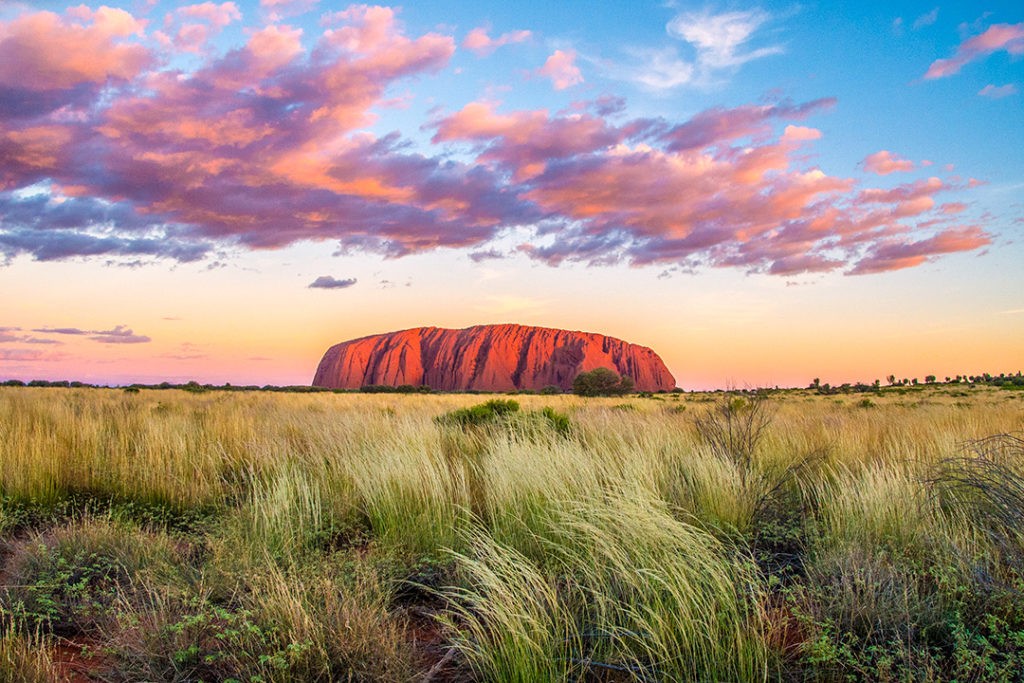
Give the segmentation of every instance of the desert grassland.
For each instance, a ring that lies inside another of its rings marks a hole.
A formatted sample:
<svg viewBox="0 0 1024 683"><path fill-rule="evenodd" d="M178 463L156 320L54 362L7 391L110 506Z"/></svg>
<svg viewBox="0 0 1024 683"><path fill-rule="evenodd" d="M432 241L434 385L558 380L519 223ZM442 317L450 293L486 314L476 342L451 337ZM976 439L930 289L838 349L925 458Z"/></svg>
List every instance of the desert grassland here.
<svg viewBox="0 0 1024 683"><path fill-rule="evenodd" d="M987 436L1024 433L1024 392L977 386L936 386L824 397L805 391L774 392L763 401L731 393L627 397L243 393L1 387L0 397L0 681L62 680L69 675L113 681L335 681L475 680L496 681L1022 680L1024 650L1024 450L1013 438L970 444ZM522 407L513 412L435 419L489 400L514 398Z"/></svg>

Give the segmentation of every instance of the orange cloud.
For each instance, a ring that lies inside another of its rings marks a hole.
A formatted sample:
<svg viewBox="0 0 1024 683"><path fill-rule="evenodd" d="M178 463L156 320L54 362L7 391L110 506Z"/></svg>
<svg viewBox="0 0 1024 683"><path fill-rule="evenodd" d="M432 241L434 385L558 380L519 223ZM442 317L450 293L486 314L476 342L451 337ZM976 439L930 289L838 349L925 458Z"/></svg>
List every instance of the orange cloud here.
<svg viewBox="0 0 1024 683"><path fill-rule="evenodd" d="M149 50L138 44L123 44L120 40L142 33L145 24L122 10L103 7L95 11L73 12L64 18L51 12L38 12L22 16L7 23L0 23L0 84L24 90L41 91L70 88L85 83L101 84L110 79L131 80L153 61Z"/></svg>

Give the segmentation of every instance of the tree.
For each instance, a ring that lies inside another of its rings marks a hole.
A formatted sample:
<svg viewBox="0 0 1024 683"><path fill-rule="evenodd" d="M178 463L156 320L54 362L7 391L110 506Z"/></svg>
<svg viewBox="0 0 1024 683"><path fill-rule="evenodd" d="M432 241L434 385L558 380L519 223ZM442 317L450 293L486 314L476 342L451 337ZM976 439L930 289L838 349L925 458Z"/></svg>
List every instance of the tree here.
<svg viewBox="0 0 1024 683"><path fill-rule="evenodd" d="M573 393L582 396L602 396L623 395L633 390L634 384L632 379L626 376L621 376L612 370L601 367L588 372L584 372L577 375L573 382Z"/></svg>

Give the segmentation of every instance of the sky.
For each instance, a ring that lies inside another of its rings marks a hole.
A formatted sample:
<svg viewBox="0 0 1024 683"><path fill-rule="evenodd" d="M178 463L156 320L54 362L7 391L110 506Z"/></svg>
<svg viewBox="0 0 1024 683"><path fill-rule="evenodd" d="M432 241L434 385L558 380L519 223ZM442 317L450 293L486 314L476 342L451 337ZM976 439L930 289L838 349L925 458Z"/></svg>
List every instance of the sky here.
<svg viewBox="0 0 1024 683"><path fill-rule="evenodd" d="M66 379L105 384L194 380L219 384L308 384L326 347L349 338L421 326L454 327L508 322L602 333L655 349L684 389L848 382L1023 370L1024 353L1024 6L1019 2L475 2L447 0L376 6L305 0L181 3L129 0L111 6L0 0L0 379Z"/></svg>

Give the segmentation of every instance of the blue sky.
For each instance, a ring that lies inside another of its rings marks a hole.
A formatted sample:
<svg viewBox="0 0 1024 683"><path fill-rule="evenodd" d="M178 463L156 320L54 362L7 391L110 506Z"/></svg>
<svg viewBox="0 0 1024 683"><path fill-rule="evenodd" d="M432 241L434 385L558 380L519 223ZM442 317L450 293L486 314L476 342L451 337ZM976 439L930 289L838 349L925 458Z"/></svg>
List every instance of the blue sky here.
<svg viewBox="0 0 1024 683"><path fill-rule="evenodd" d="M602 332L651 346L663 355L683 387L803 383L814 376L843 381L900 375L1020 370L1024 332L1024 125L1024 8L1018 3L419 3L393 6L329 5L314 0L181 3L133 1L109 6L8 2L0 11L0 291L17 293L0 300L0 377L306 383L326 345L346 338L415 326L515 322Z"/></svg>

